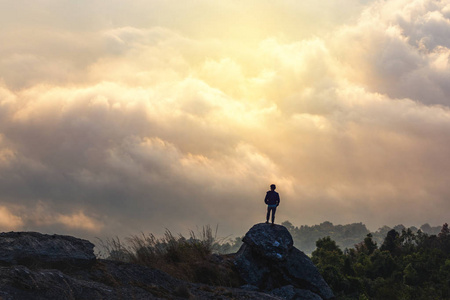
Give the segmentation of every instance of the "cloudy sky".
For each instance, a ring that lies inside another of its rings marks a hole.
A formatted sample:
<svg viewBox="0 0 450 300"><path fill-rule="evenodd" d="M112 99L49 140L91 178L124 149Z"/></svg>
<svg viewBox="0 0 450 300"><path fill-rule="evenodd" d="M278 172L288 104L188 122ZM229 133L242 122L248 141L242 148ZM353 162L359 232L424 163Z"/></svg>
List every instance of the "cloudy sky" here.
<svg viewBox="0 0 450 300"><path fill-rule="evenodd" d="M276 221L290 220L294 225L313 225L327 220L337 224L364 222L372 231L383 225L439 225L449 221L450 199L450 2L434 0L305 0L249 1L175 0L0 0L0 198L0 231L26 230L77 235L86 238L136 234L143 232L163 233L165 228L181 233L207 224L219 226L219 235L242 235L254 224L265 220L264 194L271 182L276 184L282 198Z"/></svg>

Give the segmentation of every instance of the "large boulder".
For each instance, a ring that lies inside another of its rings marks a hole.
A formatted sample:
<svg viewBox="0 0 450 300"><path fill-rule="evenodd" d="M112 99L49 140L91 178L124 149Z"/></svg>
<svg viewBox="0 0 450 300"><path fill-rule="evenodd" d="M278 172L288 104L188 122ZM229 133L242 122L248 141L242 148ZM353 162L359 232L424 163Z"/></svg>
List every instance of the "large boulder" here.
<svg viewBox="0 0 450 300"><path fill-rule="evenodd" d="M23 265L31 267L50 268L74 268L85 267L93 264L96 258L93 251L94 245L88 241L70 236L41 234L36 232L10 232L6 233L0 233L0 264L5 266L12 265Z"/></svg>
<svg viewBox="0 0 450 300"><path fill-rule="evenodd" d="M256 224L249 231L243 239L243 243L235 258L235 265L240 275L247 285L256 286L261 290L267 292L273 291L278 294L282 291L290 291L286 295L292 295L284 299L313 299L312 297L323 299L334 299L334 294L308 256L293 246L292 237L289 232L285 227L280 225Z"/></svg>
<svg viewBox="0 0 450 300"><path fill-rule="evenodd" d="M250 229L243 238L243 242L252 249L252 251L256 252L258 256L266 258L273 261L284 261L289 253L293 246L293 238L284 226L277 225L257 224Z"/></svg>

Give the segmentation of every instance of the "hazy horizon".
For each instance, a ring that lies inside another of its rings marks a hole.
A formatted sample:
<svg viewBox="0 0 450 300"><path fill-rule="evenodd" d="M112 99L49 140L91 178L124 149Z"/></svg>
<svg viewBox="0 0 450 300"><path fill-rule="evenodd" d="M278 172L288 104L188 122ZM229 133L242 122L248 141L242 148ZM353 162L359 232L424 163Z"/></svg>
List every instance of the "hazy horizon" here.
<svg viewBox="0 0 450 300"><path fill-rule="evenodd" d="M222 236L244 234L253 224L265 221L264 194L274 182L282 199L275 222L288 220L297 226L318 224L327 221L337 224L363 223L372 231L384 225L439 226L448 221L450 206L450 3L436 0L340 0L329 2L281 0L273 3L259 0L237 1L111 0L52 0L26 1L0 1L0 72L0 231L27 230L75 235L86 238L136 234L143 232L163 233L165 229L182 233L205 225L218 226Z"/></svg>

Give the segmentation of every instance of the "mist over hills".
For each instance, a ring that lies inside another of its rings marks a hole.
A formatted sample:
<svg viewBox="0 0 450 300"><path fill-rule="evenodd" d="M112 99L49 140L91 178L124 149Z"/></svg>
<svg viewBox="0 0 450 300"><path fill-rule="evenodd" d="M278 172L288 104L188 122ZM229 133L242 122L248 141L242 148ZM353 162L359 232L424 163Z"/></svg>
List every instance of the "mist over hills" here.
<svg viewBox="0 0 450 300"><path fill-rule="evenodd" d="M374 240L378 245L382 244L387 234L390 230L394 229L398 232L409 228L413 232L415 233L419 230L426 234L435 235L439 233L442 227L443 226L436 226L432 227L428 223L424 224L419 228L412 226L407 228L401 224L391 227L385 225L373 232L368 230L365 224L361 223L355 223L343 225L333 225L333 223L326 221L318 225L309 226L307 225L302 225L299 227L294 226L291 222L287 221L282 223L292 234L295 245L307 253L311 253L316 247L316 240L329 236L332 240L336 241L337 245L342 249L348 248L352 248L357 244L363 241L367 234L372 234Z"/></svg>

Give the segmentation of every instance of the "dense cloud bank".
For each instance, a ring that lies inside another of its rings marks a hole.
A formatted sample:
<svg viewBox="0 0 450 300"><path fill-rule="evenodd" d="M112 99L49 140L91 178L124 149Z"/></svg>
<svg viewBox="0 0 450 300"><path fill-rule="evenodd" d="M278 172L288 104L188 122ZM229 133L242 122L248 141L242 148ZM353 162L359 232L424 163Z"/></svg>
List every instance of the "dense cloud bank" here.
<svg viewBox="0 0 450 300"><path fill-rule="evenodd" d="M0 4L1 39L10 41L0 46L0 225L2 230L33 230L67 232L86 236L136 233L140 231L162 232L165 227L178 231L204 224L218 224L223 232L239 234L264 218L263 196L270 183L276 183L282 198L278 218L306 225L327 220L337 223L362 221L373 227L389 224L443 224L449 208L450 132L450 5L442 1L422 0L362 1L342 1L338 7L321 7L308 1L283 1L271 7L252 3L240 10L240 3L232 2L215 7L201 1L191 7L170 1L128 2L78 1L64 6L57 1L41 1L32 5L18 1ZM257 26L271 19L265 31ZM12 19L12 11L20 13Z"/></svg>

